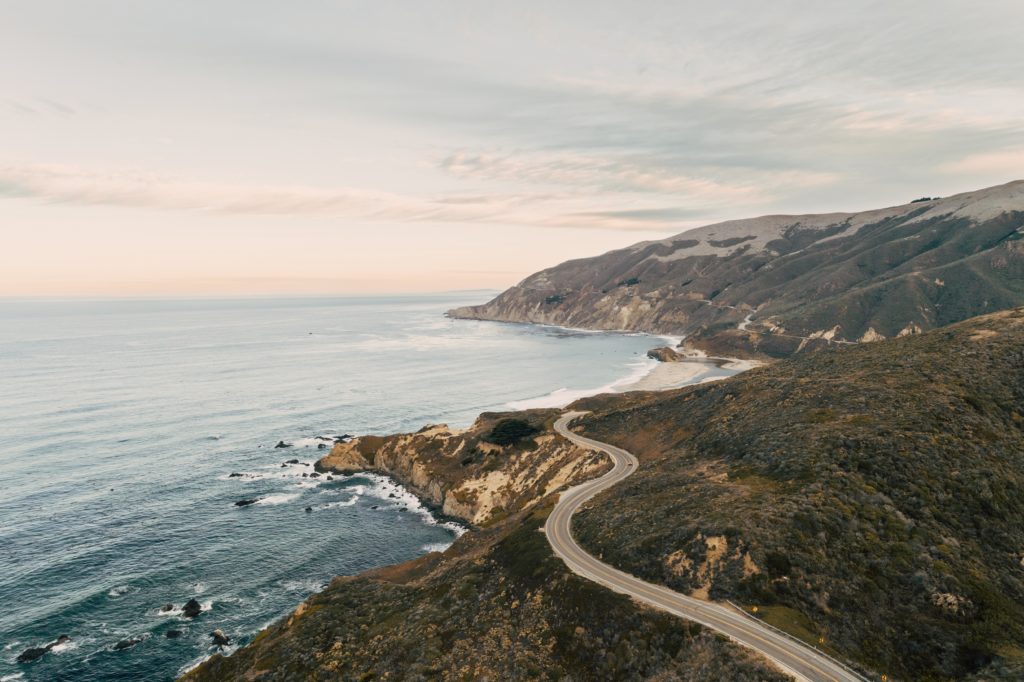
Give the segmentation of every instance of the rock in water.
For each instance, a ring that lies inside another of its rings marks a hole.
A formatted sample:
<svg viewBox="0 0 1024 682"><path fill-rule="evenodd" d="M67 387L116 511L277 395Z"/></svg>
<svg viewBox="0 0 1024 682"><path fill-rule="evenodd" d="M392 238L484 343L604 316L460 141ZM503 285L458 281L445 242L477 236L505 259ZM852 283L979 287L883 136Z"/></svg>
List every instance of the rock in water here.
<svg viewBox="0 0 1024 682"><path fill-rule="evenodd" d="M20 654L19 655L16 660L19 663L26 663L34 661L46 654L51 647L47 646L48 647L35 647L27 649Z"/></svg>
<svg viewBox="0 0 1024 682"><path fill-rule="evenodd" d="M223 633L221 629L216 629L211 633L211 637L214 645L221 646L227 646L230 642L230 638Z"/></svg>
<svg viewBox="0 0 1024 682"><path fill-rule="evenodd" d="M285 462L285 464L299 464L299 460L297 459L290 459Z"/></svg>
<svg viewBox="0 0 1024 682"><path fill-rule="evenodd" d="M292 444L288 443L286 443L282 440L281 440L273 447L278 448L287 448L292 447Z"/></svg>
<svg viewBox="0 0 1024 682"><path fill-rule="evenodd" d="M174 610L174 606L172 603L168 603L166 604L160 608L160 611L164 613L169 612Z"/></svg>
<svg viewBox="0 0 1024 682"><path fill-rule="evenodd" d="M254 504L259 501L259 497L254 499L248 499L236 501L234 504L235 506L242 507Z"/></svg>
<svg viewBox="0 0 1024 682"><path fill-rule="evenodd" d="M43 647L33 647L25 650L17 657L16 662L21 663L26 663L34 661L40 658L56 646L63 644L71 640L70 636L65 635L60 635L57 640L48 644Z"/></svg>
<svg viewBox="0 0 1024 682"><path fill-rule="evenodd" d="M200 614L202 610L200 603L192 597L183 607L183 616L190 618L194 618Z"/></svg>
<svg viewBox="0 0 1024 682"><path fill-rule="evenodd" d="M118 641L113 647L113 651L119 651L131 648L143 641L141 637L131 637Z"/></svg>
<svg viewBox="0 0 1024 682"><path fill-rule="evenodd" d="M309 506L305 508L305 512L307 513L311 513L313 510L314 509L310 506Z"/></svg>
<svg viewBox="0 0 1024 682"><path fill-rule="evenodd" d="M684 355L669 347L659 347L647 351L647 357L654 359L660 362L678 362L686 359Z"/></svg>
<svg viewBox="0 0 1024 682"><path fill-rule="evenodd" d="M165 632L165 637L169 639L175 639L181 637L183 633L181 630L172 629Z"/></svg>

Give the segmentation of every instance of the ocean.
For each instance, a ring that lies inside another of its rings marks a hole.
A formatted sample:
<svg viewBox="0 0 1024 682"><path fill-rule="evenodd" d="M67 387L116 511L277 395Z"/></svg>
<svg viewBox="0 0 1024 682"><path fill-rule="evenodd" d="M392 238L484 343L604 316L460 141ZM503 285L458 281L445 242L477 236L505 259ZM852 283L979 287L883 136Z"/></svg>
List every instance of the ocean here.
<svg viewBox="0 0 1024 682"><path fill-rule="evenodd" d="M425 296L186 300L0 300L0 680L170 680L214 652L209 632L221 628L239 646L336 576L403 561L448 546L464 528L434 515L397 484L374 475L310 479L311 465L340 435L413 431L428 423L467 426L479 412L556 403L630 383L653 367L644 352L666 341L645 335L583 332L549 327L454 320L442 316L448 308L487 300L491 292ZM22 650L51 643L61 634L72 638L29 664L15 662ZM194 597L204 610L194 621L181 615L181 606ZM254 499L259 502L239 508L234 502Z"/></svg>

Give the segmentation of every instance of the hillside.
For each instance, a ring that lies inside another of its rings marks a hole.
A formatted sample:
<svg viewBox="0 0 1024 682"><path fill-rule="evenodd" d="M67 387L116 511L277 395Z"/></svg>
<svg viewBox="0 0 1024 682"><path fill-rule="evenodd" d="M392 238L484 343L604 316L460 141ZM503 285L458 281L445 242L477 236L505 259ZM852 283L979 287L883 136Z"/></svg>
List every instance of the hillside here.
<svg viewBox="0 0 1024 682"><path fill-rule="evenodd" d="M449 315L460 318L543 323L594 329L626 329L686 336L694 346L720 354L781 357L838 341L869 341L915 333L1024 303L1024 180L988 189L868 212L794 216L770 216L722 223L692 230L661 241L645 242L596 257L573 260L532 275L486 304L452 310Z"/></svg>
<svg viewBox="0 0 1024 682"><path fill-rule="evenodd" d="M804 355L725 380L668 392L597 396L572 406L593 411L579 426L587 435L628 448L641 459L635 475L590 502L574 520L574 533L592 552L618 567L700 598L735 601L781 628L895 680L1020 679L1024 670L1024 429L1024 308L977 318L920 335ZM415 471L428 471L441 498L506 470L521 483L505 496L503 510L467 504L459 513L486 520L445 552L339 580L229 658L217 656L186 677L190 680L383 679L543 679L768 680L781 678L751 654L701 628L642 607L568 573L539 531L554 499L542 463L550 456L565 471L601 472L597 463L550 432L554 410L483 416L472 429L454 434L434 427L413 435L340 446L319 464L322 469L380 468L407 452L392 474L408 482Z"/></svg>
<svg viewBox="0 0 1024 682"><path fill-rule="evenodd" d="M382 439L362 438L351 447L340 446L317 464L323 471L384 470L396 455L402 458L392 474L407 483L414 472L430 472L424 486L444 499L474 487L484 470L510 483L499 490L507 507L498 515L492 507L461 503L454 510L468 520L485 514L485 526L464 535L443 554L435 552L399 565L339 579L229 657L217 655L183 678L192 682L218 680L282 681L303 680L647 680L781 682L784 678L756 656L701 627L643 607L570 573L554 555L540 530L555 498L542 492L551 480L543 463L552 459L576 472L601 473L602 467L593 468L594 453L580 450L552 432L544 410L524 415L542 430L495 449L482 447L491 440L508 440L510 415L484 415L469 431L453 434L435 427L419 433Z"/></svg>
<svg viewBox="0 0 1024 682"><path fill-rule="evenodd" d="M758 607L762 616L814 642L819 637L840 654L898 679L958 679L975 673L986 679L1024 674L1024 375L1024 308L973 319L919 336L829 350L750 371L726 381L667 393L586 399L577 406L595 411L582 422L584 434L630 449L641 459L640 469L629 480L599 497L575 519L575 534L585 547L611 564L684 593Z"/></svg>

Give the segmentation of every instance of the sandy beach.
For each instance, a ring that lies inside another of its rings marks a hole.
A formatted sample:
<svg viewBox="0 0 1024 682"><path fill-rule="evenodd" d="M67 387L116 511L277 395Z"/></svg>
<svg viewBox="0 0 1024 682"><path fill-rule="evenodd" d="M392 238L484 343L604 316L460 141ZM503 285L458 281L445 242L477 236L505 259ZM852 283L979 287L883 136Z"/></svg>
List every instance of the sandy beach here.
<svg viewBox="0 0 1024 682"><path fill-rule="evenodd" d="M638 391L657 391L674 389L689 385L727 378L719 375L701 376L709 373L718 366L740 372L760 366L765 363L754 360L729 359L724 363L717 363L713 360L700 359L658 363L647 375L632 383L618 388L617 392Z"/></svg>
<svg viewBox="0 0 1024 682"><path fill-rule="evenodd" d="M681 361L677 362L659 363L647 374L635 382L618 388L619 392L636 391L652 391L667 390L700 382L701 375L705 374L715 367L713 363L701 361Z"/></svg>

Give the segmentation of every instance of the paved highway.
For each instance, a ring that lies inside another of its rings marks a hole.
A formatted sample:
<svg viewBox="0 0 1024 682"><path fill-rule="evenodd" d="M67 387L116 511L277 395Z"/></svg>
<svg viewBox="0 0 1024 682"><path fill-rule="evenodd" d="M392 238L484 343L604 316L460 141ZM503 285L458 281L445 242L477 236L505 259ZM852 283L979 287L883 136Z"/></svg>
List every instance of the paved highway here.
<svg viewBox="0 0 1024 682"><path fill-rule="evenodd" d="M573 572L610 589L677 616L702 624L763 655L786 673L799 680L810 682L826 681L861 682L867 679L849 670L814 649L792 639L731 608L687 596L645 581L607 565L588 553L576 543L571 532L571 517L585 502L631 475L638 468L638 462L632 454L620 448L580 436L569 430L570 421L585 413L570 412L561 417L554 426L558 433L582 447L601 451L611 456L614 468L604 476L569 489L562 493L545 525L545 532L554 551Z"/></svg>

